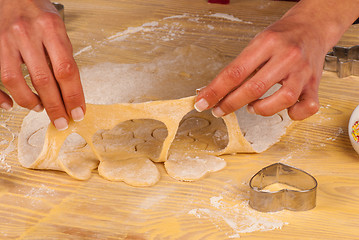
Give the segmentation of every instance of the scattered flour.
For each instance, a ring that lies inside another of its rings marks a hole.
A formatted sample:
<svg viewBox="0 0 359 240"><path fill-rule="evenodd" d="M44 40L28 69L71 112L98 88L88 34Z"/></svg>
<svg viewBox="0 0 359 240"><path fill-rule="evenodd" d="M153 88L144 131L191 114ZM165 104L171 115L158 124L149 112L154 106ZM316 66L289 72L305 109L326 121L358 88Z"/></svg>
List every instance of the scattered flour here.
<svg viewBox="0 0 359 240"><path fill-rule="evenodd" d="M212 17L220 18L236 22L240 22L248 24L253 24L253 23L249 21L245 21L236 17L235 17L232 15L227 14L223 13L214 13L216 14L206 15Z"/></svg>
<svg viewBox="0 0 359 240"><path fill-rule="evenodd" d="M84 52L88 51L92 49L92 46L90 45L88 46L87 46L81 49L77 52L74 54L74 58L75 57L79 55Z"/></svg>
<svg viewBox="0 0 359 240"><path fill-rule="evenodd" d="M177 19L189 17L191 16L187 13L185 13L180 15L175 15L163 18L163 20L172 19Z"/></svg>
<svg viewBox="0 0 359 240"><path fill-rule="evenodd" d="M125 39L130 36L130 34L136 33L141 31L148 32L153 31L157 28L154 27L158 26L159 23L156 21L151 21L153 22L148 22L138 27L130 27L125 30L121 32L116 33L116 34L109 37L107 39L109 42L118 41Z"/></svg>
<svg viewBox="0 0 359 240"><path fill-rule="evenodd" d="M212 25L207 25L207 27L211 30L215 29L214 28L214 26Z"/></svg>
<svg viewBox="0 0 359 240"><path fill-rule="evenodd" d="M36 188L31 188L31 190L26 194L23 196L30 198L30 197L37 198L42 198L48 196L48 195L53 196L55 194L55 190L51 189L48 188L45 184L41 184L40 187Z"/></svg>
<svg viewBox="0 0 359 240"><path fill-rule="evenodd" d="M56 193L57 192L53 189L48 188L45 184L42 184L38 187L34 187L29 189L29 190L25 195L24 193L24 197L28 199L28 201L31 205L32 206L36 208L43 205L43 200L47 200L50 197L54 197Z"/></svg>
<svg viewBox="0 0 359 240"><path fill-rule="evenodd" d="M290 153L280 159L279 162L284 163L285 163L292 159L294 154L296 153L291 152Z"/></svg>
<svg viewBox="0 0 359 240"><path fill-rule="evenodd" d="M0 169L2 169L6 171L7 172L11 172L11 165L6 162L6 159L8 155L16 149L14 141L17 136L17 133L8 126L7 123L13 118L12 116L3 121L4 122L0 122L0 126L7 130L8 134L11 135L10 138L10 140L5 139L1 141L2 146L7 144L7 146L0 154Z"/></svg>
<svg viewBox="0 0 359 240"><path fill-rule="evenodd" d="M239 204L232 204L225 202L223 196L215 196L210 198L211 208L199 208L191 209L187 214L192 215L198 218L206 218L210 220L219 230L222 230L220 226L223 225L223 221L229 228L231 228L233 232L226 234L230 238L239 238L240 234L249 233L257 231L268 231L277 229L281 229L284 225L289 224L277 218L281 213L262 213L252 209L249 205L247 201L243 201Z"/></svg>
<svg viewBox="0 0 359 240"><path fill-rule="evenodd" d="M215 207L215 208L219 208L222 207L222 203L219 201L223 200L223 197L221 196L217 196L219 197L211 197L210 199L211 205Z"/></svg>
<svg viewBox="0 0 359 240"><path fill-rule="evenodd" d="M336 132L334 132L334 136L326 138L326 140L331 141L335 141L340 135L344 133L344 131L340 126Z"/></svg>
<svg viewBox="0 0 359 240"><path fill-rule="evenodd" d="M118 32L97 43L101 45L107 42L122 41L126 39L130 36L137 33L150 33L153 35L158 31L163 33L165 30L166 34L158 39L162 41L171 41L175 39L178 35L182 35L186 32L183 27L182 29L179 22L166 21L169 20L173 20L187 18L189 21L197 23L200 25L205 24L205 17L222 18L230 21L243 23L246 24L253 24L252 22L243 20L228 14L222 13L217 13L206 15L201 16L197 14L196 15L187 13L165 17L157 21L147 22L140 26L134 27L128 27L126 30ZM93 46L89 45L81 49L74 54L75 57L85 52L92 50ZM212 25L205 25L209 30L213 30L215 27ZM150 38L150 36L147 37Z"/></svg>

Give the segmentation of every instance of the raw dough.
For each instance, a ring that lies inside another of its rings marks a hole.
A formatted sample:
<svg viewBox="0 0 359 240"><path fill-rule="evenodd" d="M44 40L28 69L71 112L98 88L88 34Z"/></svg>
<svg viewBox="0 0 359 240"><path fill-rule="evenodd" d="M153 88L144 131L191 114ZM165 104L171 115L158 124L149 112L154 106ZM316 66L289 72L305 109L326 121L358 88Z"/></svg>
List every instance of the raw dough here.
<svg viewBox="0 0 359 240"><path fill-rule="evenodd" d="M24 167L38 169L51 169L64 171L74 178L83 180L89 178L93 169L97 167L100 175L109 180L122 181L135 186L149 186L155 184L160 178L155 162L164 162L169 158L165 165L168 174L178 180L192 181L201 178L210 172L217 171L225 167L225 161L213 155L241 152L261 152L279 140L290 120L285 110L271 117L263 117L247 113L244 108L221 119L214 118L209 111L198 113L193 110L195 88L208 84L228 61L214 51L191 45L192 46L178 48L174 51L158 58L149 63L131 64L116 64L106 63L82 69L81 74L87 102L87 111L85 119L78 123L70 122L68 130L59 132L50 124L45 112L38 114L31 111L24 119L19 137L19 161ZM275 91L278 86L270 91Z"/></svg>
<svg viewBox="0 0 359 240"><path fill-rule="evenodd" d="M123 181L128 184L134 186L150 186L155 184L159 181L160 177L159 171L153 162L147 158L139 157L135 158L131 158L124 160L116 160L105 161L101 162L98 168L99 174L106 179L113 181Z"/></svg>
<svg viewBox="0 0 359 240"><path fill-rule="evenodd" d="M185 181L194 181L199 179L211 172L215 172L221 170L226 166L226 162L221 158L213 156L207 154L185 153L175 153L170 155L168 159L165 163L165 167L168 174L174 178L178 180Z"/></svg>

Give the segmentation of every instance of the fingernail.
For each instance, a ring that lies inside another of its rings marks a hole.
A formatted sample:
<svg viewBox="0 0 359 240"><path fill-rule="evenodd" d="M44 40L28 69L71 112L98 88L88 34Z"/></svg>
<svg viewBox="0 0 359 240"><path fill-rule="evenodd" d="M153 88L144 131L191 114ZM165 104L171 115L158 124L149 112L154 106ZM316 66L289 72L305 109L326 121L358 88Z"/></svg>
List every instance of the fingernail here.
<svg viewBox="0 0 359 240"><path fill-rule="evenodd" d="M0 105L1 107L2 108L8 111L11 111L12 110L12 106L9 104L5 102Z"/></svg>
<svg viewBox="0 0 359 240"><path fill-rule="evenodd" d="M205 86L197 89L196 88L196 93L198 96L198 94L201 90L205 88Z"/></svg>
<svg viewBox="0 0 359 240"><path fill-rule="evenodd" d="M45 109L44 108L42 104L39 104L32 109L32 110L36 112L41 112Z"/></svg>
<svg viewBox="0 0 359 240"><path fill-rule="evenodd" d="M212 112L213 116L215 116L217 118L224 116L225 112L219 107L217 107L213 109Z"/></svg>
<svg viewBox="0 0 359 240"><path fill-rule="evenodd" d="M253 106L249 105L247 105L247 111L252 114L256 114L255 110L254 110Z"/></svg>
<svg viewBox="0 0 359 240"><path fill-rule="evenodd" d="M201 112L207 109L209 105L207 101L203 98L201 99L197 102L195 103L194 108L199 112Z"/></svg>
<svg viewBox="0 0 359 240"><path fill-rule="evenodd" d="M66 130L68 128L68 124L66 119L62 117L57 119L54 122L54 124L57 130L58 129L60 131Z"/></svg>
<svg viewBox="0 0 359 240"><path fill-rule="evenodd" d="M84 113L81 107L76 107L78 108L73 109L71 112L72 119L76 122L78 122L84 119Z"/></svg>

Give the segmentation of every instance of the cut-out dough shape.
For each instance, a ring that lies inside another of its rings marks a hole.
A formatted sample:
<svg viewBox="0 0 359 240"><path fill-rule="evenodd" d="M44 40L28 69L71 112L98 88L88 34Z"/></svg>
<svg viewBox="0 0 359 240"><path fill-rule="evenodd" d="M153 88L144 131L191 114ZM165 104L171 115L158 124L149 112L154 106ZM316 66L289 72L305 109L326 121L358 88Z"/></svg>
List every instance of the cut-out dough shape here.
<svg viewBox="0 0 359 240"><path fill-rule="evenodd" d="M98 168L99 174L106 179L113 181L123 181L128 184L134 186L150 186L156 184L160 178L160 174L157 168L153 162L147 158L140 157L138 158L132 158L124 160L112 161L105 161L101 162Z"/></svg>
<svg viewBox="0 0 359 240"><path fill-rule="evenodd" d="M168 159L165 163L165 167L168 174L172 177L178 180L185 181L194 181L199 179L203 177L209 173L218 171L222 169L226 166L226 162L221 158L215 156L203 154L187 153L176 153L170 155Z"/></svg>
<svg viewBox="0 0 359 240"><path fill-rule="evenodd" d="M220 119L214 118L210 112L196 113L193 109L195 96L185 97L197 88L207 84L226 63L218 53L192 45L191 46L178 48L173 52L155 59L151 63L135 64L103 64L81 71L85 93L93 94L85 97L90 100L84 120L78 123L70 122L67 130L59 132L52 125L44 112L39 114L31 112L24 119L19 137L19 161L24 167L38 169L50 169L64 171L74 178L83 180L89 178L93 169L98 166L100 175L109 180L122 181L134 186L149 186L158 181L159 175L156 165L150 162L166 162L168 156L172 156L171 161L166 166L169 175L176 179L188 181L198 179L210 172L219 170L225 166L220 158L214 157L222 154L242 152L261 152L279 140L290 120L286 111L267 118L250 114L243 108ZM151 169L147 174L137 174L124 173L129 169L140 171L145 168ZM179 165L182 170L198 174L190 176L179 173ZM127 89L121 91L121 86L126 84L126 73L128 77ZM265 97L277 90L280 86L275 86ZM199 155L204 162L192 161ZM146 89L144 81L148 81L150 87ZM125 80L118 81L117 76L122 76ZM182 154L193 158L179 157ZM187 75L178 79L172 77ZM156 100L157 101L143 102L143 100ZM117 90L117 94L107 92ZM215 168L209 163L217 163ZM165 100L173 97L175 100ZM166 62L166 68L162 67ZM241 130L245 133L246 139Z"/></svg>

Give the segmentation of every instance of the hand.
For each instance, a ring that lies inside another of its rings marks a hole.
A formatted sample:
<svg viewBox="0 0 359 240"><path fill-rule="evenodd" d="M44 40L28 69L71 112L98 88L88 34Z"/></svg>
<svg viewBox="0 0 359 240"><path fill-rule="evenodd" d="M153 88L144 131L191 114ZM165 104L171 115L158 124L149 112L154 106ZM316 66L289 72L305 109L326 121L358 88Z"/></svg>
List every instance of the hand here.
<svg viewBox="0 0 359 240"><path fill-rule="evenodd" d="M220 117L236 110L248 104L248 111L254 113L265 116L270 116L284 109L288 109L288 113L292 119L299 120L308 117L317 112L319 105L317 92L323 67L323 61L326 52L316 37L312 35L306 26L298 26L284 20L281 20L272 25L255 37L236 59L231 63L205 88L201 90L197 98L200 100L197 105L204 102L204 106L208 105L201 99L205 99L209 105L204 108L214 107L213 113L216 117ZM263 99L259 99L276 83L282 84L282 87L273 95ZM254 75L250 77L253 72Z"/></svg>
<svg viewBox="0 0 359 240"><path fill-rule="evenodd" d="M65 25L50 1L46 0L0 0L0 56L1 78L2 82L13 98L20 106L39 112L45 108L50 119L57 129L62 130L67 128L70 117L75 121L79 121L83 119L85 110L85 102L78 69L72 54L72 47L69 39L66 33ZM26 64L29 71L32 83L38 94L33 93L25 81L21 71L21 66L22 62ZM5 109L10 110L13 104L11 98L5 93L0 91L0 106ZM53 72L49 66L47 59L48 54L53 70Z"/></svg>
<svg viewBox="0 0 359 240"><path fill-rule="evenodd" d="M248 111L259 115L270 116L284 109L288 109L289 116L294 120L302 120L316 113L319 108L318 93L319 81L321 77L325 55L330 48L338 41L341 35L354 19L358 11L350 12L346 3L330 2L335 7L324 1L304 1L299 3L282 18L257 35L234 61L229 64L208 86L200 90L196 100L195 108L200 111L214 107L212 111L214 116L220 117L232 112L248 104ZM279 83L283 86L271 96L260 99L275 83ZM346 17L345 24L340 25L340 14L335 11L342 12L347 15L353 14L351 17ZM331 19L326 14L332 15L333 22L326 23L325 20ZM312 4L321 4L321 8Z"/></svg>

